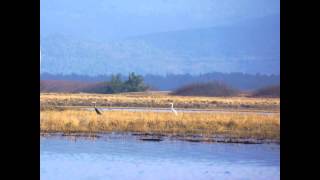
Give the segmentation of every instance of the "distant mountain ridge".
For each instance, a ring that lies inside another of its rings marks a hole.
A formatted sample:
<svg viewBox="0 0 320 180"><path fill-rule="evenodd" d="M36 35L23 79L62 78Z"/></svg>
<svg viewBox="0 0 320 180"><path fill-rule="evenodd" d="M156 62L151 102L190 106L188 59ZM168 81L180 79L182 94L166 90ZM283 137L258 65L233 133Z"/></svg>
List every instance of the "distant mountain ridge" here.
<svg viewBox="0 0 320 180"><path fill-rule="evenodd" d="M269 16L264 18L255 19L234 25L219 27L192 29L151 34L105 42L100 42L77 39L59 34L41 37L42 63L42 67L41 72L45 72L53 74L74 74L92 75L136 72L140 74L168 74L166 73L181 74L187 73L194 74L200 74L214 71L221 72L233 72L273 74L280 74L280 21L278 16Z"/></svg>

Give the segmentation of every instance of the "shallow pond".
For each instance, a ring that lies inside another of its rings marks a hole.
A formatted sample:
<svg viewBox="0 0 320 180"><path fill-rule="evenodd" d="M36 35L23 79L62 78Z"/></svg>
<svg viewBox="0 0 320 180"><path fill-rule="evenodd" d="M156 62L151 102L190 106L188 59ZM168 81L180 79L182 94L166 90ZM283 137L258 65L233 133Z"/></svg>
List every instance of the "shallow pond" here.
<svg viewBox="0 0 320 180"><path fill-rule="evenodd" d="M59 136L47 137L40 137L41 144L40 155L40 161L41 165L40 174L42 180L83 179L87 180L92 179L110 179L114 180L135 179L139 180L143 179L180 180L235 179L264 179L269 180L276 179L280 179L280 146L275 144L244 144L196 143L170 140L166 140L159 142L149 142L138 140L133 136L110 134L98 139L72 138L68 138Z"/></svg>

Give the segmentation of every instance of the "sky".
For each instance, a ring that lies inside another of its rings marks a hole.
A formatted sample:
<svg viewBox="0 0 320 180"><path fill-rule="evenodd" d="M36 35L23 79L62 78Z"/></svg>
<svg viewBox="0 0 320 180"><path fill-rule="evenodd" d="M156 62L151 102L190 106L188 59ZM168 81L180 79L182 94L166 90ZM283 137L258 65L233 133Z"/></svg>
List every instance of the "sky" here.
<svg viewBox="0 0 320 180"><path fill-rule="evenodd" d="M115 40L128 37L159 32L163 32L189 29L210 27L233 24L243 20L272 15L280 13L280 4L279 0L115 0L117 1L108 0L41 0L41 35L62 34L82 38L96 40Z"/></svg>

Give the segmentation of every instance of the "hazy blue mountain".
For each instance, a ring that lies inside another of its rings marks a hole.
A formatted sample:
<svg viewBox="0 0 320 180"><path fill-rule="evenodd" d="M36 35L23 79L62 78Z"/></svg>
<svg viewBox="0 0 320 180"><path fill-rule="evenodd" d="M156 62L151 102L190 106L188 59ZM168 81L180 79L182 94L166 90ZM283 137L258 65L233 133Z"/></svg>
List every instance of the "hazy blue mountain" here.
<svg viewBox="0 0 320 180"><path fill-rule="evenodd" d="M182 74L184 73L197 74L216 71L219 72L239 72L250 73L279 74L280 62L280 24L279 15L274 15L242 21L238 23L213 27L181 30L147 34L126 38L119 38L115 40L88 40L61 34L46 34L41 36L42 64L42 72L70 74L73 73L91 75L136 72L140 74Z"/></svg>
<svg viewBox="0 0 320 180"><path fill-rule="evenodd" d="M211 27L217 27L223 25L231 24L241 21L280 13L280 4L279 0L203 0L151 0L118 0L114 1L100 0L40 0L40 27L41 35L47 36L56 33L60 33L80 39L86 39L98 41L112 40L150 33L181 30L185 29Z"/></svg>

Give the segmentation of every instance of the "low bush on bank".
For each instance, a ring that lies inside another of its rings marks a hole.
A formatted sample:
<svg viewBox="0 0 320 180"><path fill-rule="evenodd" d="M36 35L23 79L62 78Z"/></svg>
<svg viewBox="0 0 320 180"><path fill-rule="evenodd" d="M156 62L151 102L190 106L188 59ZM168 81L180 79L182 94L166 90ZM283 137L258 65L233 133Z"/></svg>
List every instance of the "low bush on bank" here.
<svg viewBox="0 0 320 180"><path fill-rule="evenodd" d="M264 87L257 90L252 93L252 97L280 97L280 85L274 85L272 86Z"/></svg>
<svg viewBox="0 0 320 180"><path fill-rule="evenodd" d="M184 86L178 89L171 93L172 95L187 96L195 96L222 97L233 96L239 93L238 90L235 89L223 83L219 82L208 82L206 83L195 83Z"/></svg>

